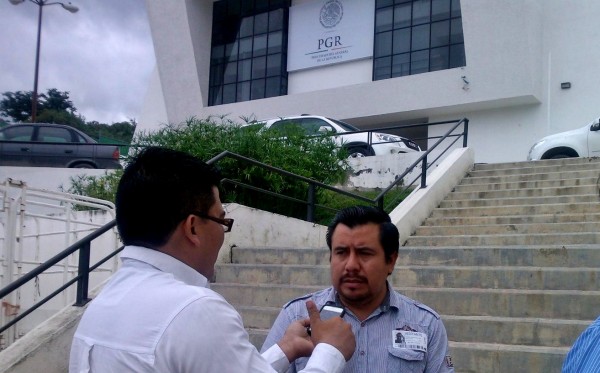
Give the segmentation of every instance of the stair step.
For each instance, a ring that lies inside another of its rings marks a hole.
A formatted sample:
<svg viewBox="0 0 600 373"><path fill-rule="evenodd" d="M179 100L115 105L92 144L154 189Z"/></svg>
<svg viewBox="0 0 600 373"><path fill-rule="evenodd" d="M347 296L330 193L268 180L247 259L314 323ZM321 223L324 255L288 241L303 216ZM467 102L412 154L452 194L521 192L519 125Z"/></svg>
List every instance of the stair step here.
<svg viewBox="0 0 600 373"><path fill-rule="evenodd" d="M548 165L542 166L536 165L532 167L522 167L517 166L510 168L491 168L487 169L479 167L475 167L470 171L469 175L473 177L494 176L510 176L519 175L525 177L529 175L548 174L556 172L557 169L561 170L560 172L591 172L600 170L600 162L593 162L595 163L577 164L571 164L566 168L558 168L552 165Z"/></svg>
<svg viewBox="0 0 600 373"><path fill-rule="evenodd" d="M576 285L578 290L593 290L600 289L600 279L597 268L532 267L520 266L501 266L493 267L467 266L397 265L389 279L392 283L411 287L480 288L503 289L537 289L570 290ZM330 274L329 265L307 266L303 265L251 264L222 264L217 266L216 281L220 283L261 284L308 286L316 286L325 287L330 286Z"/></svg>
<svg viewBox="0 0 600 373"><path fill-rule="evenodd" d="M528 161L493 163L478 163L474 165L474 170L487 170L491 169L498 170L517 168L537 168L552 167L555 169L559 167L577 165L588 164L593 166L596 165L600 168L600 157L590 157L588 158L568 158L544 160Z"/></svg>
<svg viewBox="0 0 600 373"><path fill-rule="evenodd" d="M440 208L464 208L483 207L506 206L540 205L551 205L585 203L595 204L599 211L600 209L599 196L596 194L589 194L585 195L552 196L530 197L505 198L479 199L472 199L460 200L452 199L442 201L439 205Z"/></svg>
<svg viewBox="0 0 600 373"><path fill-rule="evenodd" d="M501 234L530 234L553 233L575 233L600 232L600 221L596 222L548 223L522 224L502 224L458 225L422 226L416 229L414 236L437 236L460 235L478 235Z"/></svg>
<svg viewBox="0 0 600 373"><path fill-rule="evenodd" d="M549 197L581 195L593 195L598 196L598 186L594 180L594 184L562 187L528 188L520 188L516 189L506 188L499 190L458 191L451 192L445 199L447 201L477 199L497 199L520 198L545 197Z"/></svg>
<svg viewBox="0 0 600 373"><path fill-rule="evenodd" d="M423 226L456 226L465 225L469 226L478 225L489 225L496 224L500 225L513 224L538 224L561 223L575 223L600 222L600 213L584 213L582 214L547 214L522 216L518 215L510 216L489 216L467 217L449 217L429 218L424 222Z"/></svg>
<svg viewBox="0 0 600 373"><path fill-rule="evenodd" d="M480 246L503 245L522 245L545 244L553 244L559 242L565 244L596 244L600 243L600 233L593 233L586 232L582 233L569 233L557 234L549 233L527 234L507 234L475 235L459 235L437 236L412 236L407 239L407 245L422 246L466 246L473 245Z"/></svg>
<svg viewBox="0 0 600 373"><path fill-rule="evenodd" d="M552 245L512 246L504 246L500 245L483 247L457 246L442 245L437 247L410 245L400 247L397 265L424 265L507 266L593 267L600 268L600 246L587 244L579 245ZM305 265L329 265L329 252L328 248L308 249L251 247L253 248L233 247L232 251L233 263L273 264L282 265L288 264Z"/></svg>
<svg viewBox="0 0 600 373"><path fill-rule="evenodd" d="M568 171L562 170L555 172L545 172L526 174L513 174L503 175L497 172L490 172L480 173L476 171L472 171L468 173L467 177L460 182L460 185L479 184L490 184L527 181L556 181L566 179L585 179L595 177L597 177L599 172L596 168L595 170L581 170L577 171L566 170Z"/></svg>
<svg viewBox="0 0 600 373"><path fill-rule="evenodd" d="M563 361L568 351L568 348L562 347L542 347L518 345L509 345L490 343L470 342L456 342L450 341L449 346L454 364L455 373L510 372L560 372Z"/></svg>
<svg viewBox="0 0 600 373"><path fill-rule="evenodd" d="M582 203L560 204L526 205L499 206L485 207L444 208L434 209L431 216L435 218L438 217L493 216L510 216L521 215L525 216L532 215L558 214L597 213L600 211L600 203L597 202L593 203Z"/></svg>
<svg viewBox="0 0 600 373"><path fill-rule="evenodd" d="M591 320L595 318L600 307L600 291L560 290L481 289L403 287L395 286L396 290L410 298L417 300L445 314L464 316L472 315L506 317L529 317L550 318L574 320ZM214 283L210 288L223 295L234 307L239 305L271 307L281 307L290 300L321 289L322 286L267 285L265 284L253 285L222 283Z"/></svg>
<svg viewBox="0 0 600 373"><path fill-rule="evenodd" d="M503 180L492 183L484 180L480 180L477 183L475 179L468 182L465 180L454 188L454 192L466 192L489 191L516 190L542 189L555 188L567 188L571 187L597 185L598 175L590 175L592 176L578 178L551 180L532 180L510 179L513 181Z"/></svg>

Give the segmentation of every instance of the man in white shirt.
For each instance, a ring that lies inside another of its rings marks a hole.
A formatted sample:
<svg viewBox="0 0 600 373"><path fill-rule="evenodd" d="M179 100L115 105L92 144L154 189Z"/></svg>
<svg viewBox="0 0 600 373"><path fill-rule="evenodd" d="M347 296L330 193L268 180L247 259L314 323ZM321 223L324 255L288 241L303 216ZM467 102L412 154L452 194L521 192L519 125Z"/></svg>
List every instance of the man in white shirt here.
<svg viewBox="0 0 600 373"><path fill-rule="evenodd" d="M142 151L125 170L118 187L116 200L117 226L122 240L126 246L121 255L122 265L99 294L88 306L75 333L70 356L69 372L174 372L178 373L205 372L284 372L296 358L311 356L303 372L340 372L354 352L355 339L350 326L340 318L321 321L315 304L310 300L306 305L310 318L293 323L279 342L261 355L249 341L240 316L224 298L208 288L208 279L213 276L215 263L226 232L231 230L234 219L227 219L219 197L219 175L213 168L196 158L184 153L163 148L151 147ZM312 333L309 338L305 328L310 324Z"/></svg>

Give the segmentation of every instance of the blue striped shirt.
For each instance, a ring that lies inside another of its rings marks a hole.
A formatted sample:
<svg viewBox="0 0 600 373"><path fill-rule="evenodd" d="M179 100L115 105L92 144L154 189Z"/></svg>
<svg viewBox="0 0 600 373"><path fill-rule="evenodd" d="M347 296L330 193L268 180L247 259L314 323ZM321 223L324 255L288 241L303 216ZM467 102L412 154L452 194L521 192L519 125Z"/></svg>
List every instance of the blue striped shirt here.
<svg viewBox="0 0 600 373"><path fill-rule="evenodd" d="M425 372L429 373L454 372L448 350L448 343L446 331L442 321L437 313L428 307L394 291L389 291L386 301L365 320L361 322L350 310L346 310L344 320L351 324L356 340L356 350L344 369L343 373L402 372ZM292 300L284 306L271 329L262 347L263 352L281 339L291 322L309 317L304 302L311 297L319 308L327 302L332 302L339 305L334 288L329 288ZM424 334L427 339L426 353L415 349L394 347L397 330L411 331ZM299 372L305 365L308 358L299 358L290 366L288 373ZM388 284L388 290L392 287Z"/></svg>
<svg viewBox="0 0 600 373"><path fill-rule="evenodd" d="M600 316L580 335L567 355L562 368L562 373L583 373L600 372Z"/></svg>

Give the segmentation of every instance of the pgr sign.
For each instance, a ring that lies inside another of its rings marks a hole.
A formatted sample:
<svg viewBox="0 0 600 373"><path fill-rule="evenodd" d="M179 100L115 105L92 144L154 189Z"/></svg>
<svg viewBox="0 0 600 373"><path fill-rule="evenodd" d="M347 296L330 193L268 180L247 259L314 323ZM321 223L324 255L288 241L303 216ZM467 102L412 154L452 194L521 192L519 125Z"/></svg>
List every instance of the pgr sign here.
<svg viewBox="0 0 600 373"><path fill-rule="evenodd" d="M373 49L374 9L374 0L321 0L292 6L290 12L288 42L288 72L359 59L372 57Z"/></svg>

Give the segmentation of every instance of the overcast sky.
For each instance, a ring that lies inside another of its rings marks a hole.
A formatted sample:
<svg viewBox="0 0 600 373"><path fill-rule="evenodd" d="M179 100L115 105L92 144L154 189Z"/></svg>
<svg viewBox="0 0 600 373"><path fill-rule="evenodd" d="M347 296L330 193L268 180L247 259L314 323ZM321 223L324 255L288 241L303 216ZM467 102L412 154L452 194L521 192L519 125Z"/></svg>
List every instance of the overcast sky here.
<svg viewBox="0 0 600 373"><path fill-rule="evenodd" d="M72 14L58 5L43 6L42 35L38 89L38 93L45 93L50 87L69 92L70 98L77 110L87 120L110 124L131 119L139 120L151 73L155 65L155 59L144 0L73 0L72 4L78 6L79 12ZM0 94L9 91L33 91L38 6L28 0L16 6L5 0L0 0Z"/></svg>

